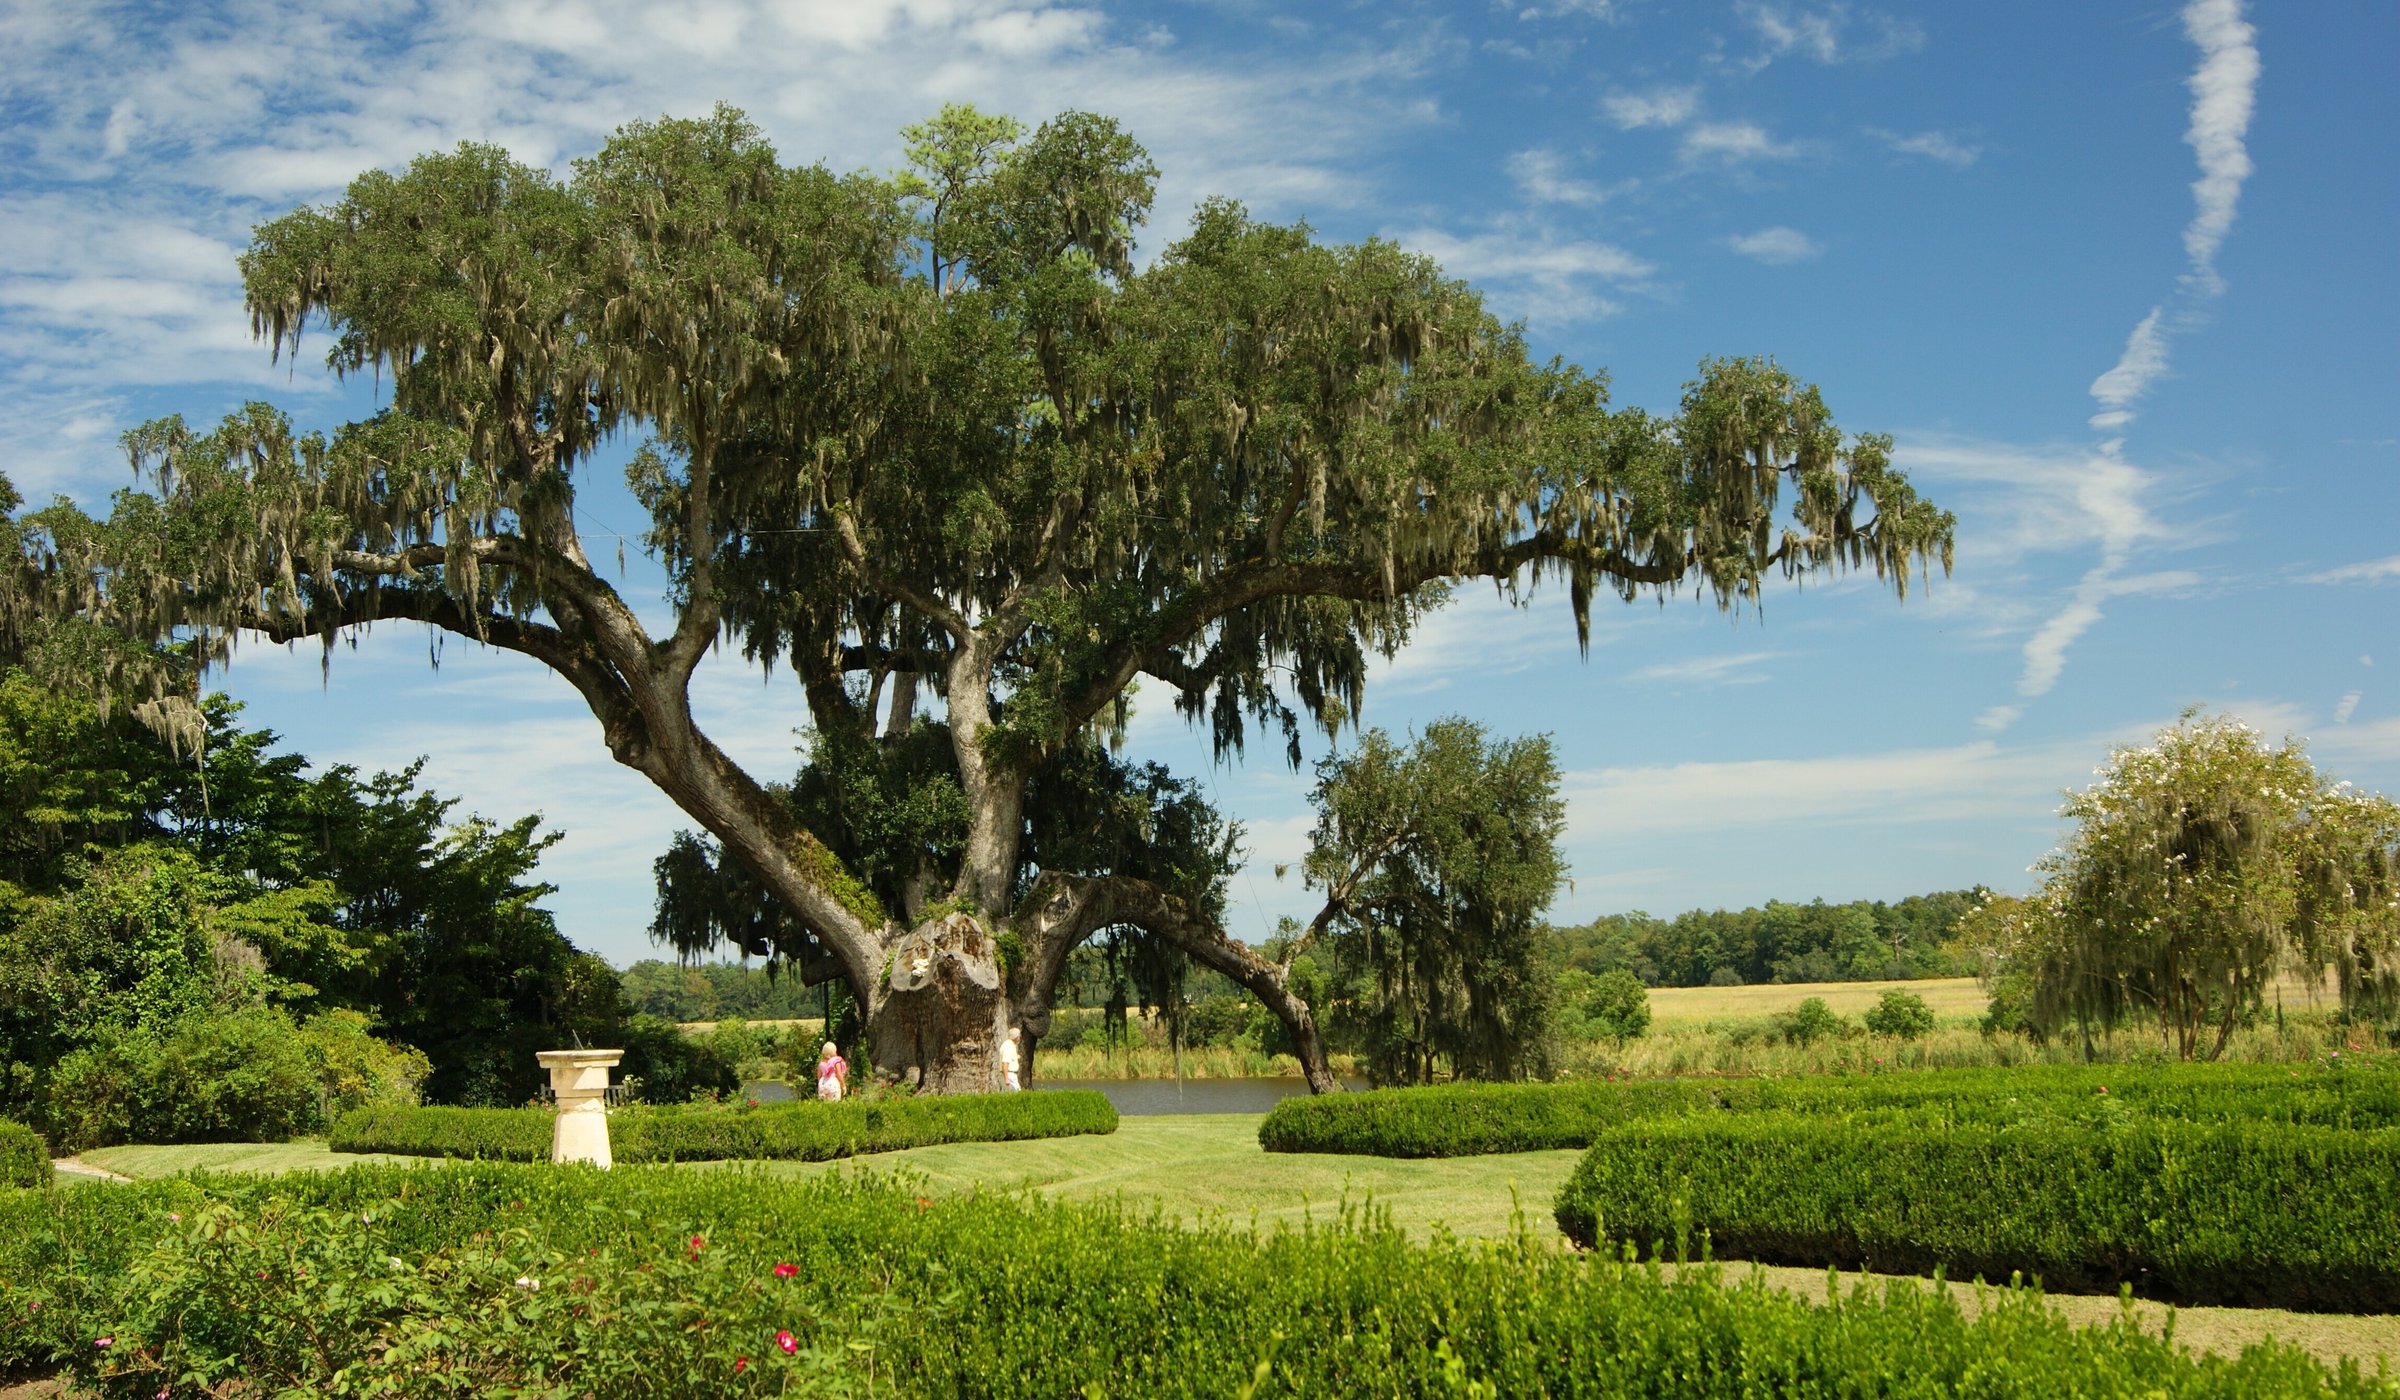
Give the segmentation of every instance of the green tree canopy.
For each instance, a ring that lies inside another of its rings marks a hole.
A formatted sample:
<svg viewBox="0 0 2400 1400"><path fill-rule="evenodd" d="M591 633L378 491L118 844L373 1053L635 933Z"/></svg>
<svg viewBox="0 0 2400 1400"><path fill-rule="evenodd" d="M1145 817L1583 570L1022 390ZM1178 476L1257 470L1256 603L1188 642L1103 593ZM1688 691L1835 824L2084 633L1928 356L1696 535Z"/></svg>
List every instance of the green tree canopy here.
<svg viewBox="0 0 2400 1400"><path fill-rule="evenodd" d="M37 685L23 670L0 671L0 1064L20 1063L25 1087L104 1021L150 1026L222 997L226 967L258 973L256 992L300 1012L347 1008L371 1015L376 1032L420 1049L432 1060L426 1093L453 1102L521 1103L541 1080L532 1054L575 1035L603 1037L618 1019L614 970L568 943L539 902L552 888L530 878L542 852L555 840L530 816L507 825L453 818L455 803L419 787L419 765L366 777L344 764L314 772L266 731L239 728L239 706L217 695L194 707L208 724L204 763L177 754L123 714L103 718L87 700Z"/></svg>
<svg viewBox="0 0 2400 1400"><path fill-rule="evenodd" d="M1282 955L1287 964L1322 938L1343 967L1365 973L1367 994L1361 1007L1367 1066L1378 1082L1425 1083L1441 1068L1463 1078L1520 1079L1537 1070L1550 999L1547 932L1538 920L1566 875L1558 844L1565 823L1555 762L1548 738L1488 741L1480 724L1453 717L1434 722L1405 747L1371 729L1352 752L1325 760L1313 800L1319 812L1306 877L1328 895L1322 911Z"/></svg>
<svg viewBox="0 0 2400 1400"><path fill-rule="evenodd" d="M1429 259L1382 240L1337 245L1213 201L1146 267L1132 257L1156 177L1146 153L1108 118L1068 112L1035 129L953 106L909 133L909 167L887 178L784 163L739 112L631 124L563 179L474 144L359 177L342 200L263 223L241 264L256 331L284 354L322 327L331 366L390 385L387 411L320 435L259 404L206 431L167 418L127 435L146 490L121 494L106 521L64 505L19 517L0 621L28 656L163 704L191 688L152 646L176 638L206 664L239 632L326 639L380 622L418 621L532 657L571 684L599 719L609 753L660 786L782 909L782 950L837 966L870 1014L879 1062L941 1087L990 1088L1005 1026L1047 1027L1048 973L1096 929L1137 924L1235 979L1286 1018L1322 1086L1307 1010L1280 973L1174 892L1142 876L1044 870L1020 891L1030 785L1151 676L1230 753L1260 724L1287 740L1356 715L1369 654L1397 647L1453 579L1564 585L1580 631L1595 597L1698 592L1726 608L1753 604L1772 576L1866 569L1898 591L1950 550L1951 522L1890 466L1888 438L1843 435L1815 389L1768 359L1708 360L1671 416L1609 408L1602 375L1529 356L1523 337ZM966 825L947 885L895 906L771 785L743 771L694 720L688 686L700 659L725 638L797 674L818 741L910 734L922 691L939 700ZM648 436L629 473L671 587L672 621L654 631L604 577L575 520L582 474L605 439ZM60 619L96 629L78 653ZM1002 931L1025 953L1002 969Z"/></svg>
<svg viewBox="0 0 2400 1400"><path fill-rule="evenodd" d="M2043 863L2048 876L2037 895L2003 914L2001 975L2030 979L2029 1020L2044 1031L2132 1022L2155 1024L2181 1058L2218 1057L2236 1025L2258 1012L2278 977L2288 974L2316 983L2332 974L2345 1014L2386 1022L2400 1009L2400 804L2327 779L2294 741L2273 749L2244 724L2191 711L2147 745L2117 750L2094 786L2070 796L2064 813L2079 824L2066 845Z"/></svg>

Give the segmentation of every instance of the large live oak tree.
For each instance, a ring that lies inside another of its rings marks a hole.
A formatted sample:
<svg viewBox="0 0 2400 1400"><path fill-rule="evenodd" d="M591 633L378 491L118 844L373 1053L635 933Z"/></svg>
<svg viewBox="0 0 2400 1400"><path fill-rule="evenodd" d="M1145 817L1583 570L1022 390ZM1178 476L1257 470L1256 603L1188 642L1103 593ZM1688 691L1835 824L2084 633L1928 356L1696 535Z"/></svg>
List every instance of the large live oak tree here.
<svg viewBox="0 0 2400 1400"><path fill-rule="evenodd" d="M1752 604L1769 577L1866 568L1898 590L1950 550L1951 523L1889 466L1887 438L1842 436L1815 392L1769 361L1708 361L1673 418L1609 409L1601 376L1529 357L1520 334L1427 259L1381 241L1335 246L1215 202L1148 268L1131 257L1156 174L1143 150L1106 118L1068 113L1034 130L958 107L911 131L910 168L891 179L785 166L740 113L630 125L563 181L478 145L358 177L343 200L264 224L241 263L256 331L283 354L324 326L334 368L389 383L389 410L322 438L257 405L202 434L171 418L127 435L150 491L123 493L104 523L63 505L12 522L21 558L0 611L12 647L80 656L91 680L140 680L146 655L93 637L172 638L206 662L239 630L290 640L412 620L532 657L570 682L599 719L611 755L656 783L774 902L762 937L811 975L842 974L866 1008L876 1062L950 1091L997 1086L996 1046L1011 1024L1039 1039L1067 952L1100 928L1137 925L1233 978L1286 1020L1313 1085L1332 1086L1308 1005L1189 895L1120 869L1022 869L1029 787L1153 678L1229 752L1260 724L1296 746L1304 722L1335 729L1357 711L1368 653L1396 647L1452 580L1564 584L1582 636L1593 598L1696 590L1726 608ZM801 820L789 794L744 772L694 722L688 686L700 659L725 639L798 674L817 735L901 739L938 697L966 829L894 907ZM628 475L672 584L672 626L654 632L608 582L577 524L578 471L611 435L648 435Z"/></svg>

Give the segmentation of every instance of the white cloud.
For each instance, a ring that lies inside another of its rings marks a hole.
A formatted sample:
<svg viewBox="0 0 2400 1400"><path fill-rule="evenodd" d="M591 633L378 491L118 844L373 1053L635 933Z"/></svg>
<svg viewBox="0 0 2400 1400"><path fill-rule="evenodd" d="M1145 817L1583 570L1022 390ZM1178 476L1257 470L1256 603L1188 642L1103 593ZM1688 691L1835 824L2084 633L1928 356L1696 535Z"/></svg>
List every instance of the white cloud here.
<svg viewBox="0 0 2400 1400"><path fill-rule="evenodd" d="M1938 434L1912 434L1900 438L1894 461L1920 480L1943 484L1942 503L1969 516L1959 533L1962 572L1986 573L2030 555L2091 548L2120 556L2134 548L2198 539L2186 529L2169 526L2155 515L2155 500L2167 491L2168 483L2114 453L2075 445L2028 446Z"/></svg>
<svg viewBox="0 0 2400 1400"><path fill-rule="evenodd" d="M2135 326L2117 363L2091 383L2089 394L2107 410L2089 420L2094 429L2108 431L2120 428L2133 419L2129 408L2167 368L2166 346L2159 327L2163 308L2155 307Z"/></svg>
<svg viewBox="0 0 2400 1400"><path fill-rule="evenodd" d="M2223 288L2212 261L2231 224L2240 186L2251 168L2243 145L2259 68L2251 30L2240 18L2240 0L2193 0L2182 12L2187 33L2203 55L2188 84L2194 96L2188 140L2198 155L2202 176L2193 186L2195 214L2183 238L2192 269L2182 281L2185 304L2170 321L2166 305L2154 306L2131 332L2116 363L2093 381L2088 392L2100 408L2087 421L2094 431L2116 435L2134 421L2136 404L2169 369L2168 336L2198 322L2190 300L2216 296ZM2137 539L2121 529L2102 541L2102 561L2081 578L2071 599L2028 637L2017 693L2028 698L2045 694L2057 682L2070 646L2101 619L2104 600L2139 588L2142 581L2114 577ZM2122 437L2113 437L2098 446L2097 457L2128 473L2121 459Z"/></svg>
<svg viewBox="0 0 2400 1400"><path fill-rule="evenodd" d="M2024 663L2016 693L2030 699L2047 694L2063 671L2067 649L2104 616L2100 604L2108 595L2106 570L2094 570L2084 575L2071 602L2050 618L2029 637L2023 648Z"/></svg>
<svg viewBox="0 0 2400 1400"><path fill-rule="evenodd" d="M2202 50L2202 60L2186 83L2194 97L2186 139L2197 155L2201 176L2191 185L2196 210L2182 237L2190 268L2179 284L2187 302L2217 297L2224 288L2214 260L2232 225L2241 188L2252 168L2244 144L2260 68L2251 27L2241 19L2241 0L2191 0L2182 13L2187 36ZM2198 311L2188 304L2171 321L2161 323L2165 307L2154 307L2133 330L2117 363L2093 382L2090 393L2103 409L2089 420L2095 430L2114 433L2133 421L2133 407L2155 381L2168 372L2168 333L2188 328L2198 320Z"/></svg>
<svg viewBox="0 0 2400 1400"><path fill-rule="evenodd" d="M1854 13L1850 5L1835 3L1817 9L1774 3L1750 3L1741 8L1761 42L1761 50L1747 65L1755 71L1785 56L1796 55L1823 64L1876 60L1922 49L1926 39L1922 29L1911 22L1875 13Z"/></svg>
<svg viewBox="0 0 2400 1400"><path fill-rule="evenodd" d="M2109 560L2085 574L2068 603L2030 635L2023 648L2024 665L2016 692L2029 700L2048 693L2063 672L2067 650L2104 617L2102 605L2111 598L2175 593L2198 585L2200 576L2187 571L2163 571L2126 578L2116 577L2117 561Z"/></svg>
<svg viewBox="0 0 2400 1400"><path fill-rule="evenodd" d="M1505 229L1460 236L1436 229L1419 228L1394 235L1399 242L1435 258L1447 274L1468 279L1483 288L1489 301L1504 314L1548 325L1600 318L1619 309L1612 290L1639 290L1657 269L1649 261L1612 244L1590 240L1561 239L1543 230Z"/></svg>
<svg viewBox="0 0 2400 1400"><path fill-rule="evenodd" d="M2204 294L2215 295L2222 287L2213 260L2233 221L2241 188L2251 169L2245 142L2261 66L2252 28L2242 19L2242 0L2194 0L2181 13L2187 35L2203 52L2203 62L2187 81L2194 98L2186 141L2193 147L2202 173L2192 186L2197 213L2183 236L2195 286Z"/></svg>
<svg viewBox="0 0 2400 1400"><path fill-rule="evenodd" d="M1171 241L1200 197L1226 194L1275 219L1358 207L1373 187L1360 156L1441 118L1421 79L1440 48L1435 38L1362 27L1299 51L1280 45L1204 60L1098 5L1037 0L703 0L662 6L638 0L427 0L401 20L340 3L298 10L258 0L193 8L69 7L46 19L16 6L0 22L10 59L0 153L11 173L0 207L0 442L22 487L36 464L59 487L91 491L120 478L113 455L45 431L94 388L125 399L169 386L321 392L321 373L273 366L248 338L234 258L256 222L337 194L353 176L468 140L496 142L532 165L558 170L631 118L701 114L718 98L743 106L794 162L825 158L838 168L887 166L899 157L898 128L956 99L1038 120L1066 106L1109 113L1150 146L1164 174L1146 253Z"/></svg>
<svg viewBox="0 0 2400 1400"><path fill-rule="evenodd" d="M1465 591L1448 605L1420 620L1406 644L1391 658L1372 658L1368 672L1367 703L1372 707L1378 694L1396 698L1444 690L1459 682L1483 682L1518 673L1558 658L1562 649L1571 647L1571 623L1563 606L1542 607L1539 600L1522 608L1492 589L1478 587ZM1595 609L1592 642L1599 648L1614 625L1611 613ZM1545 615L1537 620L1527 610L1539 607Z"/></svg>
<svg viewBox="0 0 2400 1400"><path fill-rule="evenodd" d="M1977 728L1996 733L2010 728L2022 714L2024 707L2013 705L1994 705L1979 714L1974 722Z"/></svg>
<svg viewBox="0 0 2400 1400"><path fill-rule="evenodd" d="M1801 153L1798 146L1776 140L1763 128L1751 123L1728 122L1724 123L1702 123L1689 129L1683 138L1681 150L1685 159L1693 161L1713 160L1731 163L1770 159L1789 159Z"/></svg>
<svg viewBox="0 0 2400 1400"><path fill-rule="evenodd" d="M2351 564L2304 576L2302 582L2327 585L2369 584L2400 580L2400 554L2380 559ZM2361 657L2362 664L2372 664L2366 657Z"/></svg>
<svg viewBox="0 0 2400 1400"><path fill-rule="evenodd" d="M1565 160L1555 152L1542 149L1531 149L1513 154L1506 163L1507 172L1529 199L1539 203L1561 203L1577 205L1595 205L1606 199L1606 191L1591 182L1571 178L1565 174Z"/></svg>
<svg viewBox="0 0 2400 1400"><path fill-rule="evenodd" d="M1634 680L1706 685L1749 684L1763 683L1771 678L1756 668L1785 654L1777 651L1762 651L1655 664L1636 670L1630 678Z"/></svg>
<svg viewBox="0 0 2400 1400"><path fill-rule="evenodd" d="M1823 248L1800 231L1788 227L1776 226L1726 240L1727 246L1739 254L1770 265L1786 265L1817 257L1823 252Z"/></svg>
<svg viewBox="0 0 2400 1400"><path fill-rule="evenodd" d="M1697 87L1656 88L1647 92L1619 92L1610 94L1602 100L1602 109L1619 128L1628 130L1654 126L1665 127L1680 126L1694 115L1698 107L1699 91Z"/></svg>
<svg viewBox="0 0 2400 1400"><path fill-rule="evenodd" d="M1521 21L1558 18L1573 15L1605 21L1614 19L1614 0L1546 0L1546 3L1525 4L1517 7L1517 18ZM1507 0L1502 0L1504 8Z"/></svg>
<svg viewBox="0 0 2400 1400"><path fill-rule="evenodd" d="M2348 725L2362 698L2362 692L2354 689L2346 692L2338 703L2333 714L2334 722L2338 725Z"/></svg>
<svg viewBox="0 0 2400 1400"><path fill-rule="evenodd" d="M2073 645L2103 619L2107 602L2115 597L2175 592L2199 585L2199 575L2181 570L2125 574L2126 565L2140 549L2199 542L2198 532L2166 525L2153 513L2152 500L2163 489L2157 478L2122 458L2119 446L2035 448L1943 437L1911 437L1901 441L1894 460L1922 479L1941 484L1941 499L1961 515L1960 570L1987 577L2033 555L2095 548L2100 561L2086 570L2063 603L2049 595L2013 604L2003 625L2028 627L2016 693L2022 700L2040 697L2055 686ZM1976 722L1989 731L2004 729L2022 713L2022 705L1994 707Z"/></svg>
<svg viewBox="0 0 2400 1400"><path fill-rule="evenodd" d="M1726 831L1768 826L1786 829L1797 823L1905 824L1984 819L2016 820L2055 809L2057 791L2088 769L2105 745L2091 739L2006 749L1989 739L1957 746L1831 755L1805 759L1763 759L1669 764L1568 773L1563 783L1571 829L1578 840L1681 831Z"/></svg>
<svg viewBox="0 0 2400 1400"><path fill-rule="evenodd" d="M2386 764L2400 762L2400 715L2361 724L2344 724L2333 731L2320 735L2311 747L2318 760L2340 765Z"/></svg>
<svg viewBox="0 0 2400 1400"><path fill-rule="evenodd" d="M1872 133L1882 139L1890 149L1899 154L1918 156L1962 169L1974 164L1980 158L1981 148L1939 131L1930 131L1906 135L1894 132L1877 130Z"/></svg>

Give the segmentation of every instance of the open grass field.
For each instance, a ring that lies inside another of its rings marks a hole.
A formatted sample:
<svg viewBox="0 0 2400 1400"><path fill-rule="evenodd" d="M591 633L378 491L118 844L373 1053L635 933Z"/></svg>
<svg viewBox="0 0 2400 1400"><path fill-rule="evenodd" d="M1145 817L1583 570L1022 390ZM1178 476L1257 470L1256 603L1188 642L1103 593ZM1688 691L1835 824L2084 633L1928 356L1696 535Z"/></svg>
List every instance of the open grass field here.
<svg viewBox="0 0 2400 1400"><path fill-rule="evenodd" d="M1126 1118L1115 1135L1009 1143L947 1144L834 1163L775 1163L768 1171L796 1176L829 1171L910 1173L929 1196L1021 1190L1064 1199L1120 1201L1134 1210L1188 1223L1211 1219L1270 1229L1335 1221L1345 1209L1372 1209L1412 1235L1506 1236L1518 1218L1537 1240L1563 1242L1550 1220L1550 1202L1582 1153L1572 1150L1434 1160L1405 1160L1320 1154L1266 1154L1257 1146L1257 1115L1187 1115ZM2372 1371L2381 1357L2400 1369L2400 1316L2361 1317L2231 1308L2170 1308L2137 1302L2133 1314L2151 1331L2168 1327L2183 1346L2229 1353L2268 1336L2278 1337L2326 1359L2357 1358ZM320 1140L276 1145L232 1144L173 1147L118 1147L85 1153L84 1161L137 1178L203 1169L266 1172L333 1169L381 1158L331 1153ZM1757 1273L1776 1286L1816 1300L1826 1296L1828 1277L1819 1270L1726 1265L1728 1278ZM2116 1319L2123 1309L2114 1298L2060 1296L2051 1301L2073 1321L2097 1325Z"/></svg>
<svg viewBox="0 0 2400 1400"><path fill-rule="evenodd" d="M1854 1017L1873 1007L1886 990L1901 990L1922 997L1940 1019L1981 1018L1990 1000L1975 978L1928 979L1930 980L1773 984L1727 987L1655 988L1648 994L1655 1024L1662 1026L1734 1019L1758 1019L1793 1010L1805 999L1819 996L1837 1014Z"/></svg>

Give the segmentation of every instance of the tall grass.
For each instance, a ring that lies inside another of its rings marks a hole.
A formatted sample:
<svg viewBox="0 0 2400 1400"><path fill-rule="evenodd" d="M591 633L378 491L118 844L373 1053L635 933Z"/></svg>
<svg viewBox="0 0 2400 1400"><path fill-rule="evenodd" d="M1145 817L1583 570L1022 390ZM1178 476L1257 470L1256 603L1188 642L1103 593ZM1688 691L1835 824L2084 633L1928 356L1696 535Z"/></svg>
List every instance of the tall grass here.
<svg viewBox="0 0 2400 1400"><path fill-rule="evenodd" d="M1739 1019L1664 1026L1643 1037L1618 1044L1603 1042L1563 1047L1558 1068L1564 1077L1784 1076L1898 1069L1952 1069L2086 1063L2086 1046L2080 1038L2058 1038L2042 1044L2015 1033L1986 1034L1973 1022L1955 1019L1919 1040L1903 1041L1857 1033L1799 1045L1782 1038L1771 1019ZM2369 1038L2320 1017L2294 1018L2279 1029L2272 1024L2235 1031L2224 1059L2260 1063L2319 1062L2372 1047ZM2174 1058L2153 1031L2125 1030L2093 1036L2088 1062L2115 1064L2162 1064Z"/></svg>
<svg viewBox="0 0 2400 1400"><path fill-rule="evenodd" d="M2087 1062L2083 1041L2063 1037L2042 1044L2016 1033L1984 1033L1976 1021L1955 1017L1918 1041L1900 1041L1859 1032L1798 1045L1784 1038L1773 1018L1753 1017L1664 1024L1638 1040L1560 1045L1553 1051L1558 1077L1782 1076L1901 1069L1962 1069ZM1094 1047L1038 1050L1036 1079L1220 1079L1299 1076L1297 1060L1240 1046L1186 1047L1179 1058L1166 1047L1136 1046L1106 1050ZM2227 1048L2226 1060L2267 1063L2317 1062L2370 1047L2368 1037L2321 1017L2292 1017L2281 1030L2271 1025L2237 1030ZM2125 1030L2093 1036L2090 1063L2154 1065L2174 1058L2152 1031ZM1338 1074L1356 1074L1355 1056L1334 1055L1331 1064Z"/></svg>
<svg viewBox="0 0 2400 1400"><path fill-rule="evenodd" d="M1039 1048L1035 1058L1036 1081L1047 1079L1226 1079L1300 1076L1302 1072L1296 1057L1239 1046L1186 1047L1179 1055L1166 1047L1136 1046L1105 1050L1095 1047L1082 1046L1063 1049ZM1353 1056L1335 1055L1329 1059L1336 1074L1354 1074Z"/></svg>

